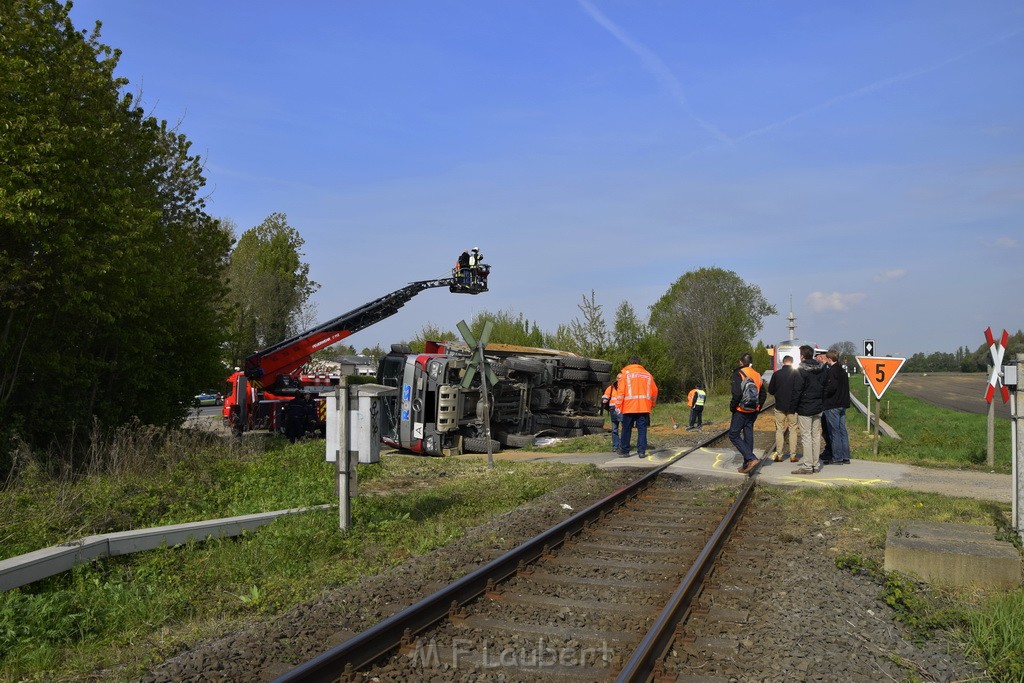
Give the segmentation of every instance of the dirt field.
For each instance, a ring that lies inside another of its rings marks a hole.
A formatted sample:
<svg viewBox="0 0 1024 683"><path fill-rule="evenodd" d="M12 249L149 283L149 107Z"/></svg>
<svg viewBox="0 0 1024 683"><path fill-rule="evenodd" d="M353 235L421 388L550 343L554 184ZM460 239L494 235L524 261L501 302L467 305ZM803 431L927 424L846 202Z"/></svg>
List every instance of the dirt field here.
<svg viewBox="0 0 1024 683"><path fill-rule="evenodd" d="M983 373L899 373L893 381L892 388L905 394L932 403L941 407L970 413L987 414L988 405L984 398L988 382L988 375ZM997 393L993 400L996 406L996 417L1010 418L1009 404L1002 403L1001 395ZM858 397L865 392L862 382L862 375L851 376L851 386Z"/></svg>

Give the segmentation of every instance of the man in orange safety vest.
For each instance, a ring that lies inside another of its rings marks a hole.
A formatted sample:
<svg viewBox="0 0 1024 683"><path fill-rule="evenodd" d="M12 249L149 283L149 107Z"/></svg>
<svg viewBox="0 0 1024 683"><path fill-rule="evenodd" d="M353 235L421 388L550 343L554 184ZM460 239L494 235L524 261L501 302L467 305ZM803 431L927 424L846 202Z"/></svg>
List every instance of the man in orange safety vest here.
<svg viewBox="0 0 1024 683"><path fill-rule="evenodd" d="M622 413L622 431L620 436L618 453L620 457L628 457L633 426L637 426L637 453L639 458L645 458L647 446L647 430L650 420L650 413L657 400L658 389L653 377L642 365L640 359L636 356L629 358L629 364L622 369L618 383L622 401L620 409Z"/></svg>
<svg viewBox="0 0 1024 683"><path fill-rule="evenodd" d="M621 372L614 382L606 388L602 400L602 406L607 408L611 419L612 427L612 444L613 450L617 452L620 446L620 427L622 419L621 408L622 396L618 389L618 384L621 377Z"/></svg>

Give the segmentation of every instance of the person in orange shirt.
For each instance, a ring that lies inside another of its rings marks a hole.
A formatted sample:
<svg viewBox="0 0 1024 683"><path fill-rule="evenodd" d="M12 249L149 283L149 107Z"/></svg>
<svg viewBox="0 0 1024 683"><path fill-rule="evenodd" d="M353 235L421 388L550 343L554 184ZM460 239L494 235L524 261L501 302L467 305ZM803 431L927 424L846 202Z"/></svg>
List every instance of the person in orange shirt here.
<svg viewBox="0 0 1024 683"><path fill-rule="evenodd" d="M622 395L622 401L620 409L622 413L622 431L619 442L620 448L618 452L620 457L628 457L633 426L637 426L637 452L639 458L645 458L647 446L647 430L650 420L650 413L657 400L658 389L653 377L642 365L640 359L635 356L629 359L629 364L623 368L619 376L619 390Z"/></svg>
<svg viewBox="0 0 1024 683"><path fill-rule="evenodd" d="M620 427L622 418L621 409L622 396L618 389L618 384L621 374L605 391L603 396L602 403L607 409L611 418L612 428L612 443L613 451L619 452L620 440Z"/></svg>

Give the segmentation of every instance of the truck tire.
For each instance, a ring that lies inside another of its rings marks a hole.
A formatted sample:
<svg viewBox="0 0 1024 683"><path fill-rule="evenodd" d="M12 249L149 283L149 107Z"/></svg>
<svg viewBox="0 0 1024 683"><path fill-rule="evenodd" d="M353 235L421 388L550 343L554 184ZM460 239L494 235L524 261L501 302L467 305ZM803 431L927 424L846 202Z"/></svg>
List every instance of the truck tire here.
<svg viewBox="0 0 1024 683"><path fill-rule="evenodd" d="M487 439L483 438L463 438L463 451L470 453L488 453ZM502 451L500 442L491 439L491 452L494 453Z"/></svg>
<svg viewBox="0 0 1024 683"><path fill-rule="evenodd" d="M609 384L611 380L609 372L603 372L590 370L589 374L589 378L592 380L602 384L602 385Z"/></svg>
<svg viewBox="0 0 1024 683"><path fill-rule="evenodd" d="M567 427L574 428L579 426L579 419L573 416L557 415L552 415L550 418L550 423L555 426L560 427Z"/></svg>
<svg viewBox="0 0 1024 683"><path fill-rule="evenodd" d="M564 369L562 372L562 378L569 381L586 381L590 379L590 370L572 369Z"/></svg>
<svg viewBox="0 0 1024 683"><path fill-rule="evenodd" d="M535 359L514 357L511 357L504 360L505 366L512 370L532 374L542 373L545 369L545 364L541 361Z"/></svg>
<svg viewBox="0 0 1024 683"><path fill-rule="evenodd" d="M558 436L573 438L583 436L585 431L581 428L554 427L554 430Z"/></svg>
<svg viewBox="0 0 1024 683"><path fill-rule="evenodd" d="M586 358L573 356L561 356L559 359L559 363L563 368L582 369L590 369L590 360Z"/></svg>
<svg viewBox="0 0 1024 683"><path fill-rule="evenodd" d="M611 362L598 359L589 359L589 368L596 372L610 373L612 368Z"/></svg>
<svg viewBox="0 0 1024 683"><path fill-rule="evenodd" d="M532 446L534 442L534 436L531 434L514 434L507 433L499 435L499 440L505 445L511 447L519 447Z"/></svg>
<svg viewBox="0 0 1024 683"><path fill-rule="evenodd" d="M579 418L581 424L584 428L591 427L598 427L603 428L605 420L603 416L584 416Z"/></svg>

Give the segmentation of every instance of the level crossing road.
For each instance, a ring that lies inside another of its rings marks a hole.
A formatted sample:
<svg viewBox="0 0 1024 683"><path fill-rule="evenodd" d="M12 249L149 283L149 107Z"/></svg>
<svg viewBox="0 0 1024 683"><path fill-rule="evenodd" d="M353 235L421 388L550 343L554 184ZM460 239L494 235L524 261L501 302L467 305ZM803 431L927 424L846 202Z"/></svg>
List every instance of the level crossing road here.
<svg viewBox="0 0 1024 683"><path fill-rule="evenodd" d="M989 406L985 399L985 394L989 376L985 373L905 373L901 372L893 380L891 387L896 390L909 396L949 409L970 413L987 414ZM1010 419L1009 403L1004 404L998 390L992 402L996 405L995 414L997 418ZM863 396L863 391L858 391L858 384L851 381L851 388L858 397ZM851 377L852 380L861 375Z"/></svg>

